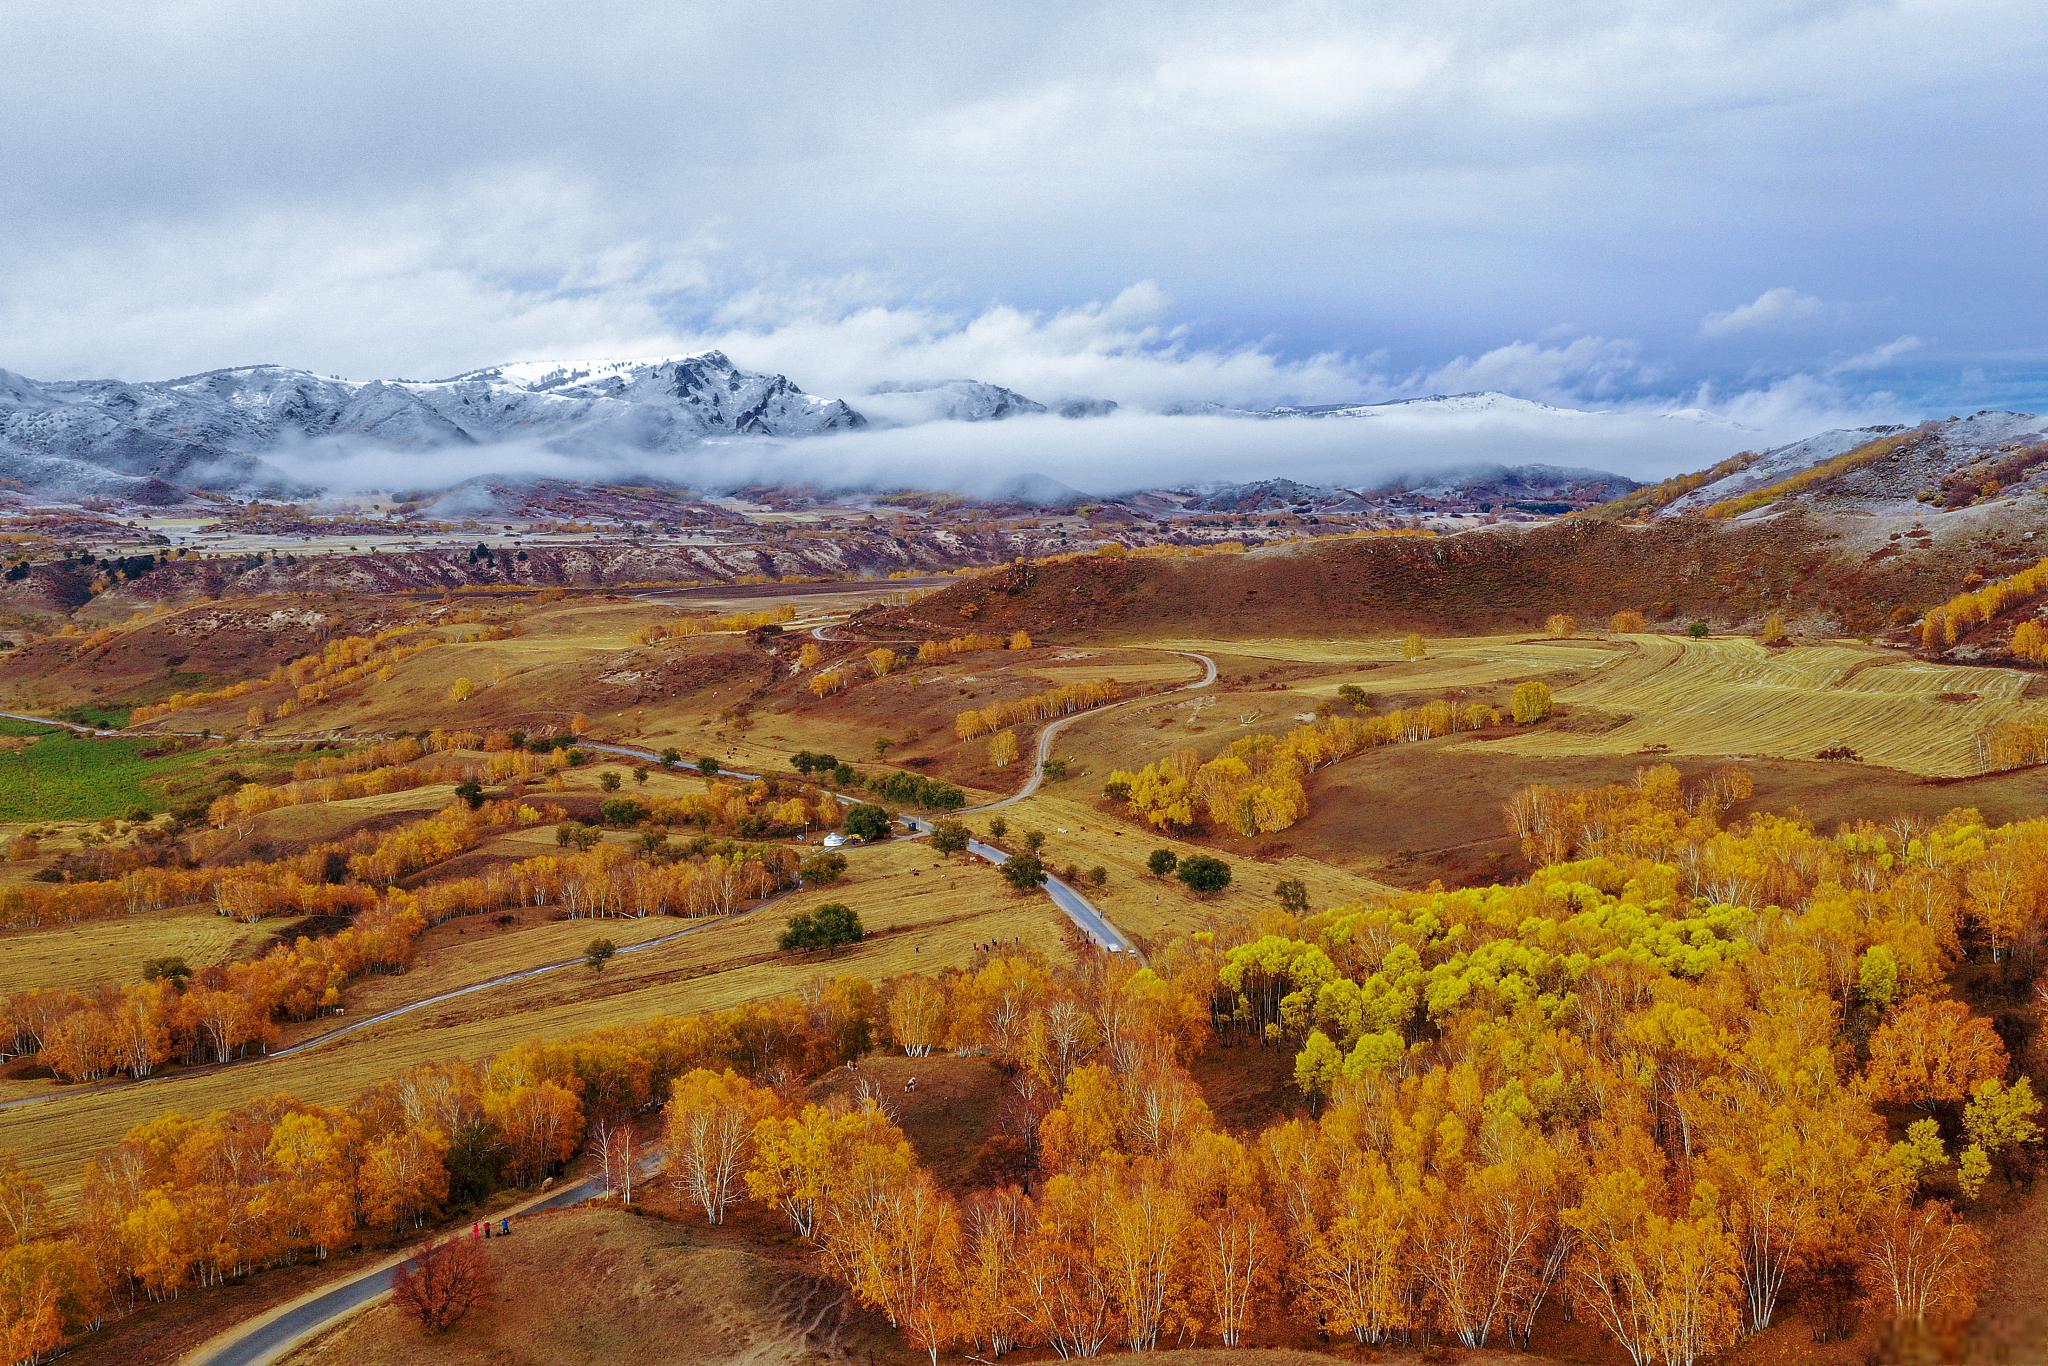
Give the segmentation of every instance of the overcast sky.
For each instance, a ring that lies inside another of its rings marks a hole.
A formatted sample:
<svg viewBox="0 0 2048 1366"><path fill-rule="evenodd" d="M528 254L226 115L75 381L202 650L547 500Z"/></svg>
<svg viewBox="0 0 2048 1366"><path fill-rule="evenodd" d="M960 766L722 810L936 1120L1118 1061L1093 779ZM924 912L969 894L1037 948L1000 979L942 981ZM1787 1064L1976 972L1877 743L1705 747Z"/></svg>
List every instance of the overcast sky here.
<svg viewBox="0 0 2048 1366"><path fill-rule="evenodd" d="M855 395L876 381L978 376L1045 398L1100 394L1128 403L1338 401L1486 387L1578 406L1704 406L1768 431L2048 402L2048 175L2048 21L2039 0L1649 0L1383 4L518 4L32 4L1 0L0 367L41 378L154 377L263 360L354 376L434 377L505 359L663 353L712 345L824 394Z"/></svg>

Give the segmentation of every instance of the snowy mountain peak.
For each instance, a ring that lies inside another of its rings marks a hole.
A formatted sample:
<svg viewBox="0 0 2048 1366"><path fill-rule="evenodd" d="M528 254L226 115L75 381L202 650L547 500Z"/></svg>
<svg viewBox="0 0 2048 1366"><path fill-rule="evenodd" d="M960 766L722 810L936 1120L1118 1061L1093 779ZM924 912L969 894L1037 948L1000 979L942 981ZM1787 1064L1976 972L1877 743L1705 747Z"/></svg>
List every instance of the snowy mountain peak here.
<svg viewBox="0 0 2048 1366"><path fill-rule="evenodd" d="M606 363L530 362L472 371L440 381L348 380L270 364L228 368L150 382L103 380L38 383L9 374L0 377L0 472L52 491L103 490L124 480L165 479L209 487L281 486L297 482L266 463L284 459L317 478L308 463L339 441L422 453L421 479L432 481L431 452L520 439L566 455L629 452L678 458L677 479L688 478L687 455L709 437L802 437L865 426L866 418L842 401L809 395L783 375L744 371L718 351L689 356Z"/></svg>
<svg viewBox="0 0 2048 1366"><path fill-rule="evenodd" d="M1000 385L967 379L930 382L890 382L874 385L862 400L863 408L879 420L903 426L932 421L984 422L1048 413L1047 406Z"/></svg>

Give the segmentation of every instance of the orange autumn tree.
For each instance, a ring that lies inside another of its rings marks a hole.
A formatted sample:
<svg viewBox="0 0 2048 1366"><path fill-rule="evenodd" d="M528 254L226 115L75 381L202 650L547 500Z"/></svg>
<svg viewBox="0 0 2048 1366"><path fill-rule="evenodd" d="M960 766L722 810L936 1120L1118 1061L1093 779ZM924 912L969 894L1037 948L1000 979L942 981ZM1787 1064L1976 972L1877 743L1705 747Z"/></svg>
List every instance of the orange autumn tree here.
<svg viewBox="0 0 2048 1366"><path fill-rule="evenodd" d="M1917 996L1902 1004L1872 1037L1866 1079L1879 1099L1926 1108L1965 1101L1978 1082L2003 1079L2009 1065L2006 1051L1991 1024L1960 1002Z"/></svg>
<svg viewBox="0 0 2048 1366"><path fill-rule="evenodd" d="M1985 1235L1957 1218L1949 1204L1937 1201L1918 1205L1900 1202L1891 1206L1876 1225L1862 1275L1871 1298L1889 1311L1894 1331L1904 1335L1950 1336L1972 1316L1992 1267Z"/></svg>
<svg viewBox="0 0 2048 1366"><path fill-rule="evenodd" d="M815 1234L825 1264L863 1303L881 1310L915 1347L936 1363L939 1351L960 1336L961 1254L963 1239L958 1208L919 1165L901 1131L868 1106L837 1148L837 1172L817 1211Z"/></svg>
<svg viewBox="0 0 2048 1366"><path fill-rule="evenodd" d="M1735 1247L1718 1212L1664 1214L1655 1207L1666 1200L1660 1175L1623 1164L1595 1178L1566 1220L1581 1239L1574 1263L1573 1302L1606 1329L1639 1366L1691 1366L1735 1340L1739 1323Z"/></svg>
<svg viewBox="0 0 2048 1366"><path fill-rule="evenodd" d="M1278 1294L1281 1247L1267 1210L1269 1196L1262 1171L1253 1154L1233 1137L1216 1131L1197 1134L1182 1156L1179 1177L1192 1209L1186 1240L1191 1321L1214 1331L1225 1347L1237 1348L1271 1308Z"/></svg>
<svg viewBox="0 0 2048 1366"><path fill-rule="evenodd" d="M462 1320L491 1294L496 1278L481 1240L455 1238L436 1240L395 1269L392 1286L393 1298L399 1309L432 1335L444 1332Z"/></svg>
<svg viewBox="0 0 2048 1366"><path fill-rule="evenodd" d="M1006 768L1018 759L1019 747L1016 732L1012 729L1004 729L991 736L988 745L988 760L991 766L998 769Z"/></svg>

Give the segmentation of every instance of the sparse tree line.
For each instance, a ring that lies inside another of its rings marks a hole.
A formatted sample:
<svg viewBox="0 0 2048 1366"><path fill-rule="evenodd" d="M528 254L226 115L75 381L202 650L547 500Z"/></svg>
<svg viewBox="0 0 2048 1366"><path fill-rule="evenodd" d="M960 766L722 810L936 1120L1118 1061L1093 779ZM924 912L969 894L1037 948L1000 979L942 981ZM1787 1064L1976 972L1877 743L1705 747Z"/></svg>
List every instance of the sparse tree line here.
<svg viewBox="0 0 2048 1366"><path fill-rule="evenodd" d="M543 753L519 751L492 755L480 761L445 759L435 762L390 764L355 773L270 784L251 782L213 801L207 816L216 825L229 825L280 808L355 799L432 786L465 782L500 783L544 778L572 767L570 750L557 749Z"/></svg>
<svg viewBox="0 0 2048 1366"><path fill-rule="evenodd" d="M473 876L443 881L406 895L430 923L514 907L555 908L566 918L639 918L659 915L689 917L724 915L793 885L799 855L786 847L704 839L677 845L658 839L633 846L600 843L580 852L537 856Z"/></svg>
<svg viewBox="0 0 2048 1366"><path fill-rule="evenodd" d="M1982 754L1985 767L1990 770L2006 770L2048 763L2048 721L2013 721L2000 724L1984 734L1982 742Z"/></svg>
<svg viewBox="0 0 2048 1366"><path fill-rule="evenodd" d="M915 655L916 662L926 664L939 663L964 653L997 650L1028 650L1032 648L1031 636L1019 629L1006 638L998 635L974 633L943 640L926 640L920 644ZM846 659L829 668L814 673L808 685L814 696L822 699L833 695L852 685L858 678L857 665L853 659ZM862 653L858 659L866 663L868 676L880 678L894 673L911 663L911 658L891 646L877 646ZM823 652L813 643L807 643L798 654L797 663L799 671L816 669L823 659Z"/></svg>
<svg viewBox="0 0 2048 1366"><path fill-rule="evenodd" d="M419 623L391 627L370 636L346 636L330 642L318 653L301 656L275 668L265 677L246 679L219 688L190 692L174 692L162 702L134 708L131 724L143 725L180 712L238 700L268 688L291 688L294 695L265 712L268 720L290 716L298 706L324 701L335 692L392 667L406 659L446 642L440 636L427 636L408 641L426 628Z"/></svg>
<svg viewBox="0 0 2048 1366"><path fill-rule="evenodd" d="M1175 831L1205 826L1247 836L1287 829L1309 813L1308 777L1321 767L1371 749L1497 726L1504 720L1498 709L1482 702L1459 703L1446 699L1366 717L1333 715L1298 726L1283 734L1242 737L1207 762L1194 750L1185 750L1136 770L1112 772L1103 793L1154 828ZM1521 685L1515 696L1516 719L1534 723L1550 713L1549 688L1539 682Z"/></svg>
<svg viewBox="0 0 2048 1366"><path fill-rule="evenodd" d="M1937 653L1946 652L1973 628L1989 623L2013 608L2034 602L2048 592L2048 557L2016 573L1966 591L1927 612L1919 625L1922 646ZM2014 658L2029 664L2048 664L2048 627L2033 617L2016 624L2009 644Z"/></svg>
<svg viewBox="0 0 2048 1366"><path fill-rule="evenodd" d="M833 828L840 823L843 808L830 794L771 778L752 782L707 780L706 791L677 797L631 798L622 813L615 808L604 813L612 824L649 824L666 827L687 826L748 838L797 833L816 828ZM614 819L619 813L632 817L627 820Z"/></svg>
<svg viewBox="0 0 2048 1366"><path fill-rule="evenodd" d="M510 800L483 802L473 809L465 801L386 832L359 832L342 840L321 843L294 855L203 866L206 859L229 842L225 831L201 831L179 847L160 845L121 851L121 861L133 861L110 877L85 881L18 885L0 889L0 927L34 926L123 916L210 901L220 915L252 923L268 914L286 910L310 914L343 914L363 910L375 899L370 887L386 884L468 848L495 830L539 822L553 812Z"/></svg>
<svg viewBox="0 0 2048 1366"><path fill-rule="evenodd" d="M981 708L963 711L955 719L955 734L958 739L971 740L1017 724L1048 720L1090 709L1120 699L1123 695L1122 686L1112 679L1082 681L1060 686L1022 698L995 702Z"/></svg>
<svg viewBox="0 0 2048 1366"><path fill-rule="evenodd" d="M997 634L972 632L949 639L928 639L920 644L916 653L917 662L924 664L938 663L962 654L1002 650L1027 651L1034 647L1029 632L1019 629L1006 637Z"/></svg>
<svg viewBox="0 0 2048 1366"><path fill-rule="evenodd" d="M235 701L266 689L289 688L292 694L272 705L252 703L243 719L250 727L288 718L302 708L323 703L343 691L373 677L388 683L397 665L429 649L448 643L455 637L439 633L443 628L475 626L466 639L501 640L516 634L516 625L492 619L480 610L466 609L440 615L435 621L400 624L369 635L351 635L328 642L321 651L304 655L274 668L262 678L245 679L218 688L172 694L162 702L134 707L130 724L143 725L185 711Z"/></svg>
<svg viewBox="0 0 2048 1366"><path fill-rule="evenodd" d="M683 617L648 625L635 632L632 638L635 644L643 645L716 633L742 632L783 625L795 619L796 611L794 605L785 603L772 608L751 612L738 612L712 617Z"/></svg>
<svg viewBox="0 0 2048 1366"><path fill-rule="evenodd" d="M227 826L272 809L354 798L447 783L476 782L520 784L544 778L559 791L559 775L583 762L584 754L572 744L572 735L533 736L524 731L436 729L421 737L404 737L374 744L340 755L298 761L289 781L274 783L249 782L215 800L207 814L214 825ZM427 755L446 755L454 751L483 751L482 760L446 759L422 761ZM588 724L577 717L571 732Z"/></svg>
<svg viewBox="0 0 2048 1366"><path fill-rule="evenodd" d="M377 894L362 871L435 861L474 846L489 833L539 823L547 815L523 804L489 803L474 812L460 805L396 831L344 864L352 883L309 883L297 867L260 864L227 870L191 870L194 877L210 877L223 911L251 921L270 911L350 911L355 923L332 936L301 936L254 959L190 971L177 959L141 982L87 992L39 987L0 1001L0 1038L9 1053L33 1056L64 1080L95 1080L119 1073L139 1080L170 1061L223 1062L273 1046L281 1023L305 1021L343 1006L348 986L367 974L404 972L413 963L418 935L447 919L520 907L551 907L567 918L725 915L795 884L798 854L787 848L706 839L678 847L658 838L635 847L605 843L581 852L539 856L413 890L390 886Z"/></svg>
<svg viewBox="0 0 2048 1366"><path fill-rule="evenodd" d="M1848 472L1886 457L1923 439L1924 431L1916 428L1893 436L1882 437L1781 479L1763 484L1715 503L1703 510L1702 516L1712 519L1731 519L1779 500L1822 485Z"/></svg>

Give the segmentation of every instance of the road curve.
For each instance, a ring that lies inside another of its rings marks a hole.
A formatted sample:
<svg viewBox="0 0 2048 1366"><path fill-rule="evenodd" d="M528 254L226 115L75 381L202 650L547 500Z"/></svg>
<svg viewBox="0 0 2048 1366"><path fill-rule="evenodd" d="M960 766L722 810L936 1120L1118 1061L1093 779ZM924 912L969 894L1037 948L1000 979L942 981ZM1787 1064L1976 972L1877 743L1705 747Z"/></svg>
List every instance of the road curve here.
<svg viewBox="0 0 2048 1366"><path fill-rule="evenodd" d="M1066 716L1050 723L1040 732L1032 771L1023 785L1009 796L967 810L971 812L990 811L1020 803L1036 793L1042 785L1055 741L1061 732L1080 721L1133 705L1157 701L1164 697L1208 688L1216 681L1218 670L1214 660L1206 654L1188 651L1172 651L1200 664L1204 671L1200 679L1160 694L1146 694Z"/></svg>
<svg viewBox="0 0 2048 1366"><path fill-rule="evenodd" d="M183 1360L184 1366L266 1366L314 1334L391 1291L397 1268L412 1255L410 1248L285 1305L229 1329L193 1350ZM498 1212L493 1218L520 1218L538 1212L581 1204L604 1193L602 1177L592 1176ZM658 1146L641 1159L637 1167L644 1173L651 1172L661 1159ZM463 1236L459 1227L452 1235Z"/></svg>

